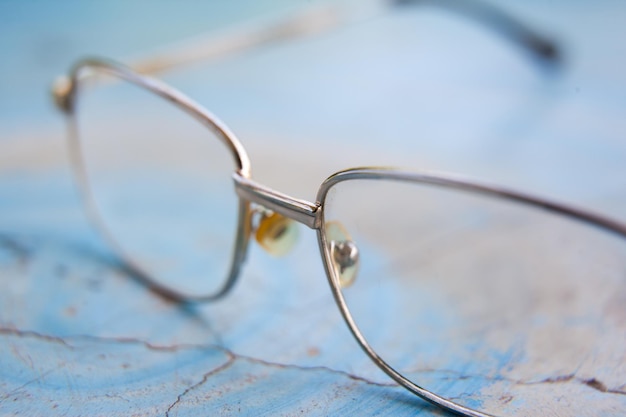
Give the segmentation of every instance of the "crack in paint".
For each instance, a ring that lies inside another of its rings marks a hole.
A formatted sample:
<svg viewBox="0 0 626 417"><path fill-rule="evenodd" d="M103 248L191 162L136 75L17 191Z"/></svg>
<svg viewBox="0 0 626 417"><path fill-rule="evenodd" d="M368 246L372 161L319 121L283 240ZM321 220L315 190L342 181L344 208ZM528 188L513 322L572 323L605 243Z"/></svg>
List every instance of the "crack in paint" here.
<svg viewBox="0 0 626 417"><path fill-rule="evenodd" d="M618 389L612 389L608 388L605 384L595 378L588 379L579 379L580 382L592 388L604 393L608 393L622 395L626 395L626 391Z"/></svg>
<svg viewBox="0 0 626 417"><path fill-rule="evenodd" d="M454 378L461 379L482 379L490 381L504 381L519 385L532 385L549 384L573 382L577 382L601 392L606 393L622 395L626 395L626 391L619 388L609 388L603 383L594 377L590 378L581 378L576 376L576 372L568 374L545 378L537 381L527 380L520 380L506 377L501 375L489 376L474 374L461 373L457 371L448 369L421 368L411 371L415 373L445 373L453 375ZM450 379L453 377L448 377L440 379Z"/></svg>
<svg viewBox="0 0 626 417"><path fill-rule="evenodd" d="M34 383L38 382L53 372L61 368L61 366L56 366L58 367L53 368L39 375L39 376L28 381L16 388L3 395L0 399L0 404L10 397L24 388Z"/></svg>
<svg viewBox="0 0 626 417"><path fill-rule="evenodd" d="M110 398L115 398L120 399L128 403L132 402L128 399L120 395L116 394L105 393L105 397Z"/></svg>
<svg viewBox="0 0 626 417"><path fill-rule="evenodd" d="M216 368L204 374L202 379L198 382L192 385L185 389L182 393L178 395L176 400L170 405L166 411L165 416L169 417L171 412L173 408L177 406L188 393L196 389L206 383L208 379L212 376L221 372L229 368L235 363L236 359L235 355L229 355L227 361L223 364Z"/></svg>
<svg viewBox="0 0 626 417"><path fill-rule="evenodd" d="M236 358L242 360L252 363L263 365L269 367L273 367L283 369L294 369L304 371L324 371L347 377L353 380L376 386L385 387L400 387L396 382L383 383L374 381L368 379L345 371L333 369L326 366L305 366L294 364L285 364L272 362L257 358L241 355L236 355Z"/></svg>
<svg viewBox="0 0 626 417"><path fill-rule="evenodd" d="M61 337L44 334L35 331L27 330L21 330L16 328L10 327L0 327L0 334L7 335L13 335L19 337L29 337L38 339L53 343L60 344L73 350L73 348L65 339Z"/></svg>
<svg viewBox="0 0 626 417"><path fill-rule="evenodd" d="M29 330L20 330L12 328L0 328L0 334L6 334L21 337L30 337L49 342L61 344L70 349L76 349L76 347L69 342L68 339L81 340L89 340L97 342L113 342L117 343L142 345L149 350L165 352L175 352L183 350L218 350L234 360L242 360L270 367L285 369L296 369L304 371L325 371L348 377L353 380L377 386L398 386L394 383L381 383L369 380L365 378L345 371L333 369L325 366L303 366L295 364L290 364L276 363L253 357L238 354L223 346L212 344L184 344L162 345L155 344L138 338L122 337L105 337L89 335L75 335L64 337L52 336Z"/></svg>
<svg viewBox="0 0 626 417"><path fill-rule="evenodd" d="M185 389L168 408L166 415L190 392L203 385L210 377L231 367L236 361L241 360L260 365L282 369L294 369L304 371L319 371L328 372L370 385L382 387L394 387L399 385L393 382L387 383L377 382L345 371L333 369L325 366L305 366L294 364L277 363L253 357L238 354L223 346L215 344L181 344L161 345L137 338L125 337L106 337L90 335L75 335L64 337L49 335L29 330L24 330L8 327L0 327L0 334L35 338L46 342L59 344L69 349L77 349L68 339L81 340L88 340L96 342L107 342L142 345L149 350L164 352L174 352L193 349L206 350L216 350L225 354L229 358L225 363L204 374L201 380ZM517 380L501 376L492 377L481 375L474 375L462 374L453 370L425 368L417 371L427 373L437 372L453 374L462 379L479 378L496 381L501 380L520 385L532 385L577 382L603 393L621 395L626 395L626 391L616 388L609 388L602 382L594 377L590 378L578 378L575 373L550 377L536 381ZM31 383L35 382L53 370L25 384L12 392L18 390ZM9 398L5 396L2 400Z"/></svg>

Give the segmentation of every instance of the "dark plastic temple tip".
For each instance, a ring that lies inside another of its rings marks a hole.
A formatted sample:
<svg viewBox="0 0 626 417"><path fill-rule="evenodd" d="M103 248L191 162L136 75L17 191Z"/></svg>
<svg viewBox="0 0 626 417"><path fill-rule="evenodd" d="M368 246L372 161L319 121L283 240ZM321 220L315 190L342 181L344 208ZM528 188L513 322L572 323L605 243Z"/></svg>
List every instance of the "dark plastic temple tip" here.
<svg viewBox="0 0 626 417"><path fill-rule="evenodd" d="M553 68L560 68L563 63L563 55L561 50L556 43L550 40L535 35L526 41L526 44L530 50L532 50L536 58Z"/></svg>
<svg viewBox="0 0 626 417"><path fill-rule="evenodd" d="M502 36L507 38L521 48L542 66L550 70L557 70L561 68L563 63L563 55L560 47L553 41L532 29L522 22L490 3L480 0L390 0L391 6L405 6L426 5L435 6L465 15L487 26Z"/></svg>

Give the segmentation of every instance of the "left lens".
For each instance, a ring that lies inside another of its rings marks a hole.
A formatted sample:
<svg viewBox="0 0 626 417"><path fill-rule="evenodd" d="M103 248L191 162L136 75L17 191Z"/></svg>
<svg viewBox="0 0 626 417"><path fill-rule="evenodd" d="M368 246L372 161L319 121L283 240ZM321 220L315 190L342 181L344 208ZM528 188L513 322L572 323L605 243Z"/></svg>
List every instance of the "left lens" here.
<svg viewBox="0 0 626 417"><path fill-rule="evenodd" d="M237 167L234 155L218 134L176 103L174 99L168 100L140 84L128 81L114 70L104 70L101 74L91 76L77 100L76 121L77 146L80 159L79 168L91 206L104 232L127 262L164 290L186 298L213 296L221 291L228 282L234 267L237 239L239 203L233 187L232 174Z"/></svg>
<svg viewBox="0 0 626 417"><path fill-rule="evenodd" d="M586 224L531 206L479 194L407 181L353 178L333 184L323 200L323 256L350 316L369 345L386 363L415 384L462 405L496 415L618 415L626 412L626 395L607 395L607 391L623 394L626 371L626 240Z"/></svg>

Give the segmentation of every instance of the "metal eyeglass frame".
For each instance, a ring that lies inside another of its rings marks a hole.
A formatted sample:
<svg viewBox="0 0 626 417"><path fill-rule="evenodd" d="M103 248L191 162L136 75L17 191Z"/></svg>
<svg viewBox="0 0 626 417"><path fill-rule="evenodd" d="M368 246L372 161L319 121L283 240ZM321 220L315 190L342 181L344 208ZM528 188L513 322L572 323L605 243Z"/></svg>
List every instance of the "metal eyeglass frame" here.
<svg viewBox="0 0 626 417"><path fill-rule="evenodd" d="M239 198L239 215L235 250L229 275L221 289L215 293L207 296L188 297L171 288L162 286L132 266L132 261L126 260L137 277L152 289L168 297L182 301L208 301L222 297L233 287L245 259L251 228L251 203L261 206L304 225L316 231L320 250L331 291L341 313L351 332L361 347L377 366L396 382L419 397L448 411L464 416L485 417L489 414L468 408L444 398L423 388L406 378L384 361L367 342L354 321L344 300L332 262L324 227L324 206L328 191L335 185L344 181L357 179L388 180L432 185L461 190L504 199L544 209L610 231L626 239L626 224L595 213L540 197L458 176L424 172L411 172L381 167L352 168L335 173L322 182L314 203L292 197L269 188L254 181L251 176L251 165L247 154L241 143L229 129L211 113L185 95L156 79L138 74L126 67L110 61L98 59L88 59L79 62L73 67L62 86L57 85L55 96L58 106L68 115L70 130L70 146L73 165L88 204L93 208L75 124L75 107L81 79L89 72L103 72L141 87L172 103L210 129L227 146L235 163L233 178L235 190Z"/></svg>
<svg viewBox="0 0 626 417"><path fill-rule="evenodd" d="M370 347L353 320L342 294L332 265L324 230L324 205L327 193L333 186L345 180L360 179L380 179L429 184L489 195L539 207L595 225L626 237L626 226L603 216L497 186L481 183L457 176L421 172L409 172L386 168L354 168L339 172L326 179L319 189L315 203L294 198L268 188L252 180L250 162L244 148L232 132L211 113L178 91L155 79L141 74L155 73L202 59L215 58L280 40L291 39L330 29L369 16L363 13L355 20L341 2L327 4L321 8L312 7L293 15L252 26L244 26L221 36L198 39L135 62L132 67L137 71L104 59L88 59L78 62L66 77L55 85L54 94L57 104L68 116L70 153L74 169L92 218L113 245L117 246L95 214L95 205L90 193L75 122L75 107L80 81L84 72L93 71L105 72L139 86L173 103L211 130L229 149L236 166L233 176L235 191L239 197L238 220L234 252L229 272L223 286L213 294L190 296L155 282L129 259L124 259L132 275L162 295L179 301L196 302L215 300L227 294L234 285L244 262L251 233L252 203L273 211L316 230L321 254L332 293L344 319L360 346L376 365L399 384L418 396L448 411L467 416L488 416L488 414L459 405L421 387L404 377L389 365ZM372 0L373 10L408 4L428 4L459 12L490 27L528 53L539 64L548 68L558 68L561 63L561 50L547 38L493 6L480 0Z"/></svg>

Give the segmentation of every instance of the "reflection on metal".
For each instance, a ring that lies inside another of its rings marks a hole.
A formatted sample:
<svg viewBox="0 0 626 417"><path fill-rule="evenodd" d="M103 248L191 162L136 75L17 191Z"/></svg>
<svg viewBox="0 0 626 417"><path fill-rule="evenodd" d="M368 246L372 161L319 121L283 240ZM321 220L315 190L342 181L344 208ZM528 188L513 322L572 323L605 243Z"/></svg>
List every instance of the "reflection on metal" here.
<svg viewBox="0 0 626 417"><path fill-rule="evenodd" d="M71 107L71 91L73 87L71 79L64 75L58 77L53 83L51 91L55 105L61 110L65 112L69 112Z"/></svg>
<svg viewBox="0 0 626 417"><path fill-rule="evenodd" d="M250 202L258 204L272 211L303 224L311 228L316 228L319 224L319 205L291 197L264 186L248 178L245 178L236 172L233 176L235 182L236 192L242 198Z"/></svg>
<svg viewBox="0 0 626 417"><path fill-rule="evenodd" d="M330 221L325 223L324 228L325 233L330 245L329 249L334 269L336 272L339 286L343 289L347 288L353 284L357 276L359 267L359 252L358 248L342 224L338 221Z"/></svg>

